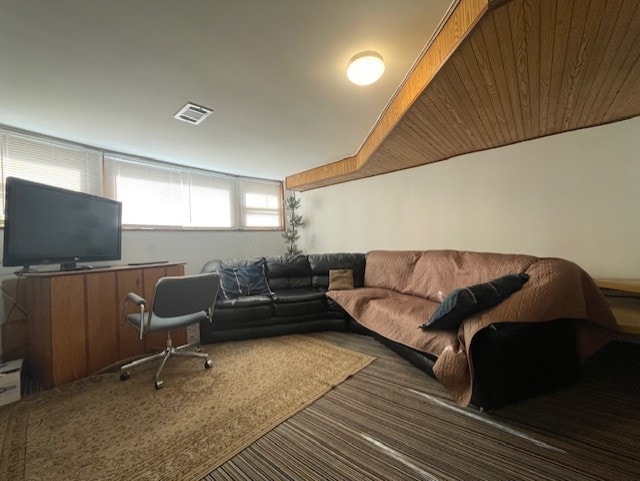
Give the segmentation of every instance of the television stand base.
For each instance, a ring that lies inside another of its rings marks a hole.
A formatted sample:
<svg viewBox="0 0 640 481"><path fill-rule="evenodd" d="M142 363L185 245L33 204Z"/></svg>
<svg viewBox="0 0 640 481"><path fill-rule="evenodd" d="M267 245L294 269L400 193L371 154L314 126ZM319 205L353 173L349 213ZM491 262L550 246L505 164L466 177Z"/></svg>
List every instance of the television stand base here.
<svg viewBox="0 0 640 481"><path fill-rule="evenodd" d="M19 270L14 272L13 274L19 277L24 274L26 273L30 273L37 272L37 270L27 265L25 265Z"/></svg>
<svg viewBox="0 0 640 481"><path fill-rule="evenodd" d="M69 262L67 263L61 263L60 266L60 270L63 271L67 271L88 270L93 269L93 266L89 265L81 265L77 264L74 262Z"/></svg>

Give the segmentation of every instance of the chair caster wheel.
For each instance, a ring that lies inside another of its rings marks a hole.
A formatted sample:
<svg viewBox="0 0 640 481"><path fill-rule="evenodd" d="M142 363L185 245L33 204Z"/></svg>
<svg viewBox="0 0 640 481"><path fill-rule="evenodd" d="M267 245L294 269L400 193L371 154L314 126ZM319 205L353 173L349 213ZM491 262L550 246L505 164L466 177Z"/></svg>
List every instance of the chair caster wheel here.
<svg viewBox="0 0 640 481"><path fill-rule="evenodd" d="M121 372L119 378L121 381L125 381L129 379L130 377L130 372L128 371L124 371L126 372Z"/></svg>
<svg viewBox="0 0 640 481"><path fill-rule="evenodd" d="M205 369L210 369L213 365L212 361L209 358L204 364Z"/></svg>
<svg viewBox="0 0 640 481"><path fill-rule="evenodd" d="M158 390L162 388L163 386L163 381L161 380L157 381L155 381L155 389Z"/></svg>

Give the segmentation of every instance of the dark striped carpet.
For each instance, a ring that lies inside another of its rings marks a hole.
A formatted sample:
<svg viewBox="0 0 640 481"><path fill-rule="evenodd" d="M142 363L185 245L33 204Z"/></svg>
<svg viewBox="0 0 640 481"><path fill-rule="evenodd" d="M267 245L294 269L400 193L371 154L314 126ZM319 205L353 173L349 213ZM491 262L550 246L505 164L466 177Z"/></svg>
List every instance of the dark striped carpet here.
<svg viewBox="0 0 640 481"><path fill-rule="evenodd" d="M640 480L640 345L615 343L595 357L585 367L583 378L575 385L487 413L455 405L438 383L371 338L344 333L319 333L315 337L377 357L375 362L267 434L207 476L205 480L447 480Z"/></svg>

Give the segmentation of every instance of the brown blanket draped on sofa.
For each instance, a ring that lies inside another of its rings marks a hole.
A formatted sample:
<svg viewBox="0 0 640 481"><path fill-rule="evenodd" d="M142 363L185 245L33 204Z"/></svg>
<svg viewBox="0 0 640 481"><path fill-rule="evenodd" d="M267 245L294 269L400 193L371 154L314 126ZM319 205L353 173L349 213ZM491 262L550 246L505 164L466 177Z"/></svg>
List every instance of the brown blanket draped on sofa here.
<svg viewBox="0 0 640 481"><path fill-rule="evenodd" d="M590 276L574 263L561 259L536 257L523 255L468 252L441 250L437 251L372 251L366 256L365 287L351 290L330 291L327 295L336 301L358 322L369 329L393 341L437 357L433 370L437 378L460 405L469 405L473 388L473 370L470 349L472 337L482 329L494 323L513 322L543 322L558 319L577 319L577 349L581 359L585 359L613 339L616 322L602 294ZM466 319L457 331L432 330L424 331L417 327L428 319L438 306L441 299L455 289L492 280L506 274L528 273L530 278L524 287L496 306Z"/></svg>

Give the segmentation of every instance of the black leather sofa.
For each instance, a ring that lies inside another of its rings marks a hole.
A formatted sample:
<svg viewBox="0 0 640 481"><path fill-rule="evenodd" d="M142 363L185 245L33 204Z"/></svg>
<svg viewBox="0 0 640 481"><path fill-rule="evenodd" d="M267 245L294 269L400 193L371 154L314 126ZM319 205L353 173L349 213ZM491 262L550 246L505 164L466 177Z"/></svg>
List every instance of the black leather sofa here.
<svg viewBox="0 0 640 481"><path fill-rule="evenodd" d="M211 323L205 321L200 324L200 339L202 343L207 343L328 330L348 331L351 319L339 305L325 295L329 285L329 271L333 269L347 269L352 271L354 288L364 286L365 254L355 253L337 253L333 254L316 254L246 259L212 260L203 265L202 272L238 273L251 266L262 266L269 290L261 289L257 295L246 289L237 296L226 296L224 289L218 297Z"/></svg>
<svg viewBox="0 0 640 481"><path fill-rule="evenodd" d="M329 330L346 331L372 336L434 378L433 365L437 358L390 340L364 327L353 319L336 303L325 295L329 286L329 270L334 269L350 269L353 273L353 287L364 287L365 254L353 253L337 253L244 259L212 260L203 265L202 272L226 270L233 271L255 265L262 265L269 292L255 295L241 295L230 300L219 294L211 323L205 321L200 324L200 339L202 343L208 343ZM575 322L566 318L542 324L492 325L480 332L474 339L471 347L474 365L474 390L471 404L484 409L491 409L568 384L578 379L580 370L575 344ZM565 366L559 370L552 366Z"/></svg>

